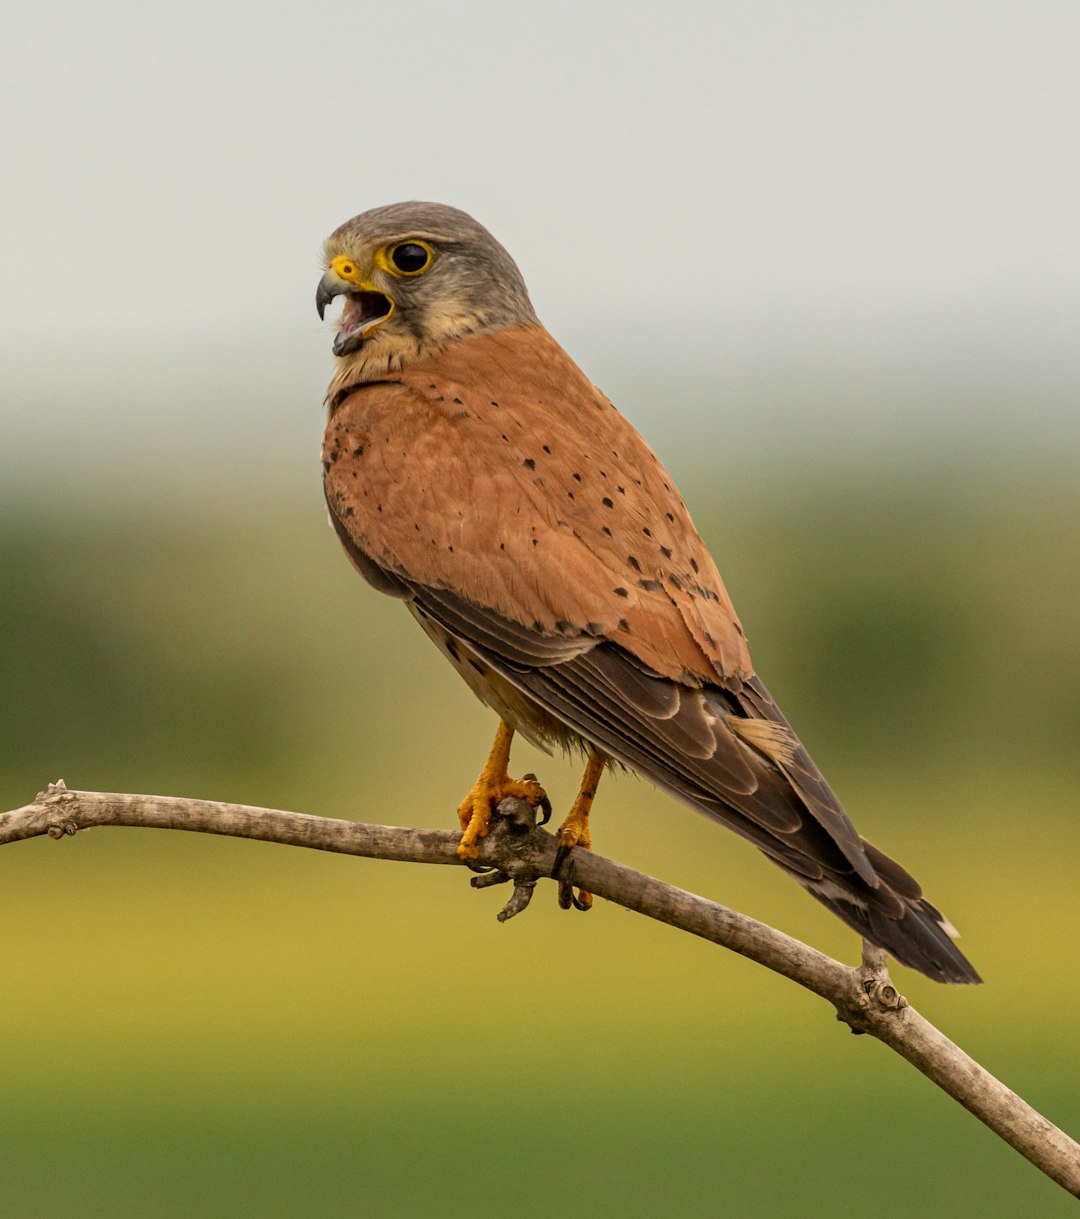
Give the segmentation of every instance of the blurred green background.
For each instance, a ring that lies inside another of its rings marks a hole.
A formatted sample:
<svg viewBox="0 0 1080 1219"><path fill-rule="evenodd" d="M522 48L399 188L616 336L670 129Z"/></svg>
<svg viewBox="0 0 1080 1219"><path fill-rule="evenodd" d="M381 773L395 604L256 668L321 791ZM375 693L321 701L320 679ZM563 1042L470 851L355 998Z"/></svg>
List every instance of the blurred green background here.
<svg viewBox="0 0 1080 1219"><path fill-rule="evenodd" d="M1080 317L1078 11L1072 5L694 0L664 8L604 0L375 4L41 0L6 13L0 49L0 267L0 806L20 806L53 779L81 788L193 795L393 823L447 826L486 753L494 725L401 610L362 585L325 523L317 464L331 332L313 312L321 238L352 213L397 199L434 198L473 211L518 259L543 321L665 457L717 558L747 628L756 664L865 835L906 864L953 921L987 985L956 991L895 970L913 1004L1051 1119L1079 1133L1080 631ZM497 925L500 892L475 893L458 870L375 863L245 842L129 829L10 845L1 856L0 1214L36 1219L220 1216L823 1216L881 1208L924 1216L1066 1215L1074 1203L894 1054L838 1025L827 1005L732 955L609 906L567 915L543 892L523 918ZM750 847L631 778L603 787L596 816L597 849L854 960L855 938ZM514 766L538 771L559 807L575 794L575 768L517 747Z"/></svg>
<svg viewBox="0 0 1080 1219"><path fill-rule="evenodd" d="M497 1214L822 1213L885 1189L916 1213L1053 1214L1067 1199L902 1061L836 1023L826 1005L733 956L602 904L587 917L560 913L546 890L523 919L497 926L498 895L473 893L458 871L352 860L252 843L119 829L7 847L0 901L5 937L5 1209L11 1214L463 1214L489 1206ZM1045 466L854 466L819 480L786 466L713 479L702 462L675 454L674 466L726 571L764 674L865 833L906 863L957 924L986 986L945 990L900 967L897 979L915 1005L1056 1122L1080 1129L1077 1055L1077 735L1080 656L1075 625L1080 488ZM403 824L446 825L484 755L493 724L398 606L366 589L343 558L322 514L315 462L303 459L304 492L285 482L133 510L90 497L68 512L10 510L2 528L3 806L12 808L56 777L82 788L188 794ZM853 959L855 938L746 845L629 777L608 784L595 817L599 849ZM516 767L536 769L559 805L573 796L575 768L517 746Z"/></svg>

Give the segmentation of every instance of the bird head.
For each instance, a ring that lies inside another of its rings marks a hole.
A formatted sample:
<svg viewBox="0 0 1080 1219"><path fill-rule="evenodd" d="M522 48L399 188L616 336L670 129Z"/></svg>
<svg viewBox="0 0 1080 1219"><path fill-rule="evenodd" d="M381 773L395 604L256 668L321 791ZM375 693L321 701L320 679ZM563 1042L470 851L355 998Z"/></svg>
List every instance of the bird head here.
<svg viewBox="0 0 1080 1219"><path fill-rule="evenodd" d="M356 359L375 375L443 348L464 336L536 321L522 276L506 250L478 223L461 210L435 203L405 202L369 210L344 223L327 239L325 250L326 270L317 289L316 302L320 318L336 296L346 300L333 344L334 354L343 359Z"/></svg>

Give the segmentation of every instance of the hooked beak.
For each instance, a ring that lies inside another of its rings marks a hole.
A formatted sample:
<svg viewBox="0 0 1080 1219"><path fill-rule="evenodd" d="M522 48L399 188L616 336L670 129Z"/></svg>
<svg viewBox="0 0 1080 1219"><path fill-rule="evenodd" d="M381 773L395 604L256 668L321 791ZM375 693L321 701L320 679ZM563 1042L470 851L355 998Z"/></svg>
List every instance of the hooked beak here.
<svg viewBox="0 0 1080 1219"><path fill-rule="evenodd" d="M320 319L324 318L327 306L339 295L348 298L333 345L334 355L343 356L360 348L370 333L389 318L394 310L394 304L388 296L360 277L354 263L342 257L334 259L319 283L316 295L316 304Z"/></svg>
<svg viewBox="0 0 1080 1219"><path fill-rule="evenodd" d="M326 307L338 296L353 290L352 285L341 279L332 269L327 271L319 283L316 295L316 304L319 317L324 320Z"/></svg>

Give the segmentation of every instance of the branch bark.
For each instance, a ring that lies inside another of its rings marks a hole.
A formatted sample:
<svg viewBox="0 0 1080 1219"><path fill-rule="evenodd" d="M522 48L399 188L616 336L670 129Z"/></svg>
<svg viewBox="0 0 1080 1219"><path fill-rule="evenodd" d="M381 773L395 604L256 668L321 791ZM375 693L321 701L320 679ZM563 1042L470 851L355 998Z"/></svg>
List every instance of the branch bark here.
<svg viewBox="0 0 1080 1219"><path fill-rule="evenodd" d="M573 868L573 882L598 896L732 950L788 978L828 1001L853 1032L870 1034L901 1055L1063 1188L1080 1198L1080 1146L977 1063L909 1005L891 983L881 950L865 945L862 966L852 968L756 920L590 852L578 850L562 868ZM265 808L176 797L71 791L60 781L22 808L0 814L0 844L46 835L57 839L94 826L118 825L183 830L247 838L378 859L463 866L456 854L457 832L373 825ZM556 855L555 837L535 825L535 812L524 802L510 799L500 805L488 836L481 840L478 864L489 870L472 878L476 888L512 881L514 892L498 916L503 922L526 908L538 879L551 877Z"/></svg>

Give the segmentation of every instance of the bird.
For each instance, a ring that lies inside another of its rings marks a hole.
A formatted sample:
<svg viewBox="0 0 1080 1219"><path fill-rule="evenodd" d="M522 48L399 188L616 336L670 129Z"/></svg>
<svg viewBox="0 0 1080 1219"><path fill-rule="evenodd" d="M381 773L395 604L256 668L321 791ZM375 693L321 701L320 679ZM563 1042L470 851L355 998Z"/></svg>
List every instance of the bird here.
<svg viewBox="0 0 1080 1219"><path fill-rule="evenodd" d="M500 719L490 756L458 809L461 859L474 860L498 801L512 794L549 813L546 793L535 777L510 778L510 748L516 733L544 748L579 750L586 761L580 789L557 835L560 855L591 848L590 812L603 771L618 764L749 841L856 932L897 961L943 983L975 983L982 980L954 943L956 933L905 869L861 836L753 668L744 632L715 564L670 474L633 426L592 383L538 320L520 270L506 249L472 216L446 204L412 201L372 208L345 222L328 237L315 301L321 319L334 299L345 298L331 346L337 363L326 396L328 418L323 447L324 489L330 520L351 562L373 587L400 600L472 690ZM562 884L559 903L587 909L592 895Z"/></svg>

